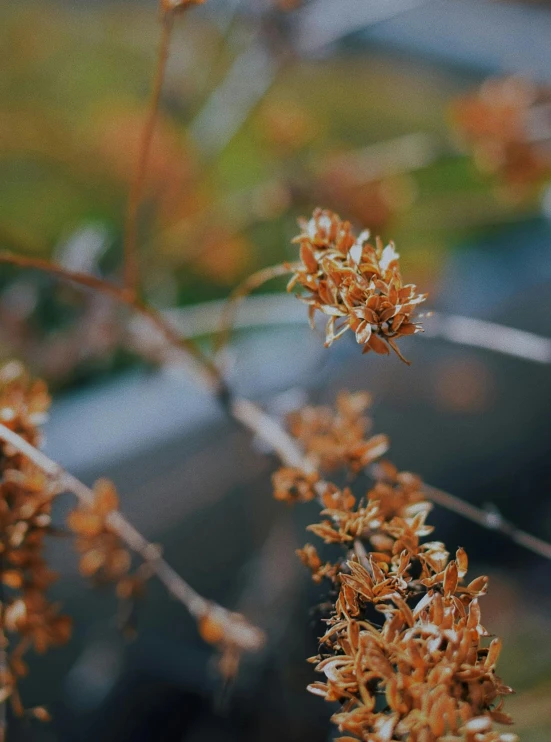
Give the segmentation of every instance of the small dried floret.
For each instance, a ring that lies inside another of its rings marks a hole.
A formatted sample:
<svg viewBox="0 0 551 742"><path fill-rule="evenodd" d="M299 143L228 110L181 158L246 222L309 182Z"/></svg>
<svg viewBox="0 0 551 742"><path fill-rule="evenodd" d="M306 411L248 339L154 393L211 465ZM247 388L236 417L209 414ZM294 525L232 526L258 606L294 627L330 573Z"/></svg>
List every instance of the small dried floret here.
<svg viewBox="0 0 551 742"><path fill-rule="evenodd" d="M11 361L0 367L0 422L35 446L40 445L41 435L39 426L45 422L47 414L51 401L46 384L40 380L32 380L22 364L16 361ZM13 458L18 462L23 458L18 454L12 451L8 445L3 444L3 467L14 467Z"/></svg>
<svg viewBox="0 0 551 742"><path fill-rule="evenodd" d="M319 479L318 473L307 473L300 469L291 467L282 467L273 474L272 478L275 499L286 501L290 503L299 502L306 502L315 499L316 495L316 491L315 487Z"/></svg>
<svg viewBox="0 0 551 742"><path fill-rule="evenodd" d="M342 221L338 215L328 210L316 209L311 219L300 221L302 232L294 241L300 244L300 263L287 287L290 291L298 282L306 291L300 298L309 306L309 315L312 323L316 309L328 316L325 345L329 346L350 328L365 352L372 350L380 354L389 354L389 346L404 360L395 343L399 337L420 332L422 327L413 321L413 315L418 305L426 299L426 294L418 294L414 284L403 284L399 269L399 257L392 242L385 247L378 237L373 245L369 241L369 232L365 231L356 237L349 222Z"/></svg>
<svg viewBox="0 0 551 742"><path fill-rule="evenodd" d="M329 471L345 466L350 468L353 472L358 472L371 464L388 450L388 438L383 435L366 436L371 426L371 419L364 414L371 401L370 396L363 392L354 393L342 392L337 396L336 409L322 406L307 406L288 415L287 423L291 433L300 440L308 455L317 468Z"/></svg>
<svg viewBox="0 0 551 742"><path fill-rule="evenodd" d="M339 567L329 562L323 564L314 546L310 544L306 544L303 549L298 549L296 552L304 565L311 570L313 582L320 583L325 577L333 582L338 572Z"/></svg>
<svg viewBox="0 0 551 742"><path fill-rule="evenodd" d="M89 505L81 503L77 509L69 514L67 521L70 529L78 535L76 544L77 550L81 553L80 566L81 573L87 577L94 577L99 580L109 580L118 581L128 573L131 565L131 558L127 549L123 547L117 534L109 527L108 520L109 515L118 510L119 501L115 487L109 480L101 479L94 486L95 501Z"/></svg>

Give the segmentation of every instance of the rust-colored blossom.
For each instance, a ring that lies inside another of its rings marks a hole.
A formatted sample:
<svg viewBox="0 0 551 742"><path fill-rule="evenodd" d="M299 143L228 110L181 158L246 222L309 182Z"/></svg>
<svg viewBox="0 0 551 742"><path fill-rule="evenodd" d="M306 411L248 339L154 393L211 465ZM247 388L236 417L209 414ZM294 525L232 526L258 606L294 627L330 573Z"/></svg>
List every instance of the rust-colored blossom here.
<svg viewBox="0 0 551 742"><path fill-rule="evenodd" d="M391 242L386 247L377 236L374 244L369 242L369 232L365 231L356 237L350 224L331 211L316 208L311 220L300 220L301 234L293 240L300 245L300 261L288 286L289 291L298 283L305 291L300 297L309 307L310 322L318 310L327 316L325 346L329 346L350 328L365 352L372 350L380 354L389 354L389 346L404 360L395 342L399 337L420 332L422 327L412 319L417 306L426 299L426 294L419 294L414 284L404 284L399 271L399 256Z"/></svg>
<svg viewBox="0 0 551 742"><path fill-rule="evenodd" d="M0 367L0 422L35 446L39 445L41 440L41 434L39 426L44 423L51 401L46 384L40 380L32 380L22 365L16 361L11 361ZM14 461L23 458L18 454L12 451L9 446L4 445L4 456L2 466L6 468L13 468Z"/></svg>

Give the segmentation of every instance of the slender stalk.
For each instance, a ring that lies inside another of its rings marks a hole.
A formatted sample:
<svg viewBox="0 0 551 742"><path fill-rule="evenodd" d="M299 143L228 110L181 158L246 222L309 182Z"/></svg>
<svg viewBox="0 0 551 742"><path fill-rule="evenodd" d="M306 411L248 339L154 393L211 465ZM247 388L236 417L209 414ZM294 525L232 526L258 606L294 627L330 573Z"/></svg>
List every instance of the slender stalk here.
<svg viewBox="0 0 551 742"><path fill-rule="evenodd" d="M43 271L113 297L146 317L160 330L171 345L180 349L196 360L197 379L213 389L224 407L233 418L271 445L283 461L290 466L298 466L307 471L312 471L312 466L296 443L277 422L249 400L233 398L228 391L216 366L200 352L193 342L184 337L166 321L162 314L148 305L133 298L126 289L96 277L76 272L72 272L45 260L23 257L0 252L0 262ZM520 545L545 558L551 559L551 545L517 528L495 513L486 511L468 503L455 496L427 485L425 494L436 503L490 530L496 531ZM544 338L510 328L467 318L451 316L456 326L459 319L462 327L491 326L491 331L500 330L503 342L483 344L482 333L478 334L476 345L501 352L544 362L544 351L550 341ZM256 287L273 278L290 272L294 268L292 264L276 266L258 271L235 290L226 305L221 332L223 341L230 335L238 302ZM511 338L513 333L517 339L526 335L535 352L531 355L527 350L528 344L522 344L524 351L520 353L513 352L518 342L512 348L503 340ZM440 332L443 338L452 339L448 332ZM446 319L445 315L438 314L439 320Z"/></svg>
<svg viewBox="0 0 551 742"><path fill-rule="evenodd" d="M198 593L162 558L160 548L143 537L119 511L113 511L107 518L108 527L133 551L141 557L151 570L165 586L170 594L185 606L192 616L198 620L215 610L217 618L224 626L224 639L243 651L255 651L261 648L264 642L264 635L262 631L248 623L240 616L206 599ZM94 492L87 486L29 443L23 438L0 423L0 438L30 460L59 486L60 490L70 492L82 503L89 506L93 505L95 498Z"/></svg>
<svg viewBox="0 0 551 742"><path fill-rule="evenodd" d="M299 468L308 473L313 473L315 469L293 437L289 435L279 423L248 399L234 398L230 406L232 416L244 426L268 443L280 458L287 466Z"/></svg>
<svg viewBox="0 0 551 742"><path fill-rule="evenodd" d="M489 530L493 530L538 555L551 560L551 544L520 529L507 521L497 512L483 510L451 494L425 483L423 490L427 497L435 503ZM272 418L248 400L234 399L231 408L234 417L270 445L287 466L299 468L308 473L315 471L313 465L293 438ZM328 485L322 480L316 484L316 491L322 495Z"/></svg>
<svg viewBox="0 0 551 742"><path fill-rule="evenodd" d="M217 394L225 387L220 373L214 364L199 349L196 344L182 336L163 316L160 312L146 303L136 298L134 294L125 287L121 287L106 280L92 275L68 270L63 267L44 259L23 257L5 251L0 253L0 264L8 264L20 267L38 270L50 274L59 278L96 291L115 299L151 321L164 336L169 344L181 350L197 362L194 366L194 372L197 380L211 389Z"/></svg>
<svg viewBox="0 0 551 742"><path fill-rule="evenodd" d="M233 290L223 308L220 323L220 327L215 347L218 352L222 350L229 341L235 320L237 310L241 302L253 291L270 280L291 273L300 264L296 263L283 263L259 270L246 279Z"/></svg>
<svg viewBox="0 0 551 742"><path fill-rule="evenodd" d="M162 28L148 114L143 131L141 143L134 176L129 195L125 226L124 243L124 284L134 297L138 294L139 283L139 268L137 250L137 239L138 215L144 187L145 178L159 107L161 93L165 75L174 17L174 13L168 9L162 12Z"/></svg>
<svg viewBox="0 0 551 742"><path fill-rule="evenodd" d="M428 498L437 504L489 530L493 530L538 555L551 560L551 544L520 529L502 517L499 512L492 510L484 510L469 503L456 496L426 484L423 489Z"/></svg>
<svg viewBox="0 0 551 742"><path fill-rule="evenodd" d="M551 363L551 339L540 336L534 333L516 329L480 319L448 314L433 312L428 315L430 319L425 328L425 334L430 337L441 337L449 342L481 348L524 359L546 364Z"/></svg>

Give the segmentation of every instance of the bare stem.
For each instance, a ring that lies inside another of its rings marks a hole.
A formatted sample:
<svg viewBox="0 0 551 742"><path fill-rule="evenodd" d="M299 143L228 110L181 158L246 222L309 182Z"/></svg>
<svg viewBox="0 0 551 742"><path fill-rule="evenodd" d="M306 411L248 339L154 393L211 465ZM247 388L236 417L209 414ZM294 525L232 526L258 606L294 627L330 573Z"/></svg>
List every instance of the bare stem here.
<svg viewBox="0 0 551 742"><path fill-rule="evenodd" d="M148 319L160 330L171 345L179 348L197 361L198 379L220 395L225 388L220 372L212 362L204 356L192 342L184 337L155 309L131 296L128 290L97 277L69 271L46 260L19 256L4 252L0 254L0 262L43 271L113 297ZM227 407L232 417L267 442L287 465L300 467L307 471L312 471L312 466L295 441L277 422L248 399L230 399ZM551 545L517 528L495 513L486 511L468 503L455 496L426 485L427 496L438 504L490 530L497 531L522 546L546 558L551 559ZM513 349L518 347L518 342L513 346L504 340L512 338L511 332L521 336L532 334L493 324L462 317L451 316L456 328L459 320L462 328L478 326L479 331L485 330L473 344L543 362L543 344L551 341L537 336L532 337L534 352L512 353ZM236 289L225 306L225 318L222 323L222 340L229 336L238 302L246 297L248 293L272 278L286 274L293 270L293 264L283 264L258 271ZM491 325L492 332L499 330L504 342L489 344L487 325ZM453 339L449 332L440 331L443 337ZM448 318L444 315L437 315L440 322ZM456 331L455 342L460 342Z"/></svg>
<svg viewBox="0 0 551 742"><path fill-rule="evenodd" d="M424 485L424 491L429 499L441 506L487 529L497 532L521 546L551 561L551 544L520 529L502 517L500 513L494 510L484 510L469 503L456 496L429 485Z"/></svg>
<svg viewBox="0 0 551 742"><path fill-rule="evenodd" d="M291 273L300 264L296 263L284 263L261 269L250 276L235 288L230 295L223 309L220 324L219 334L216 343L216 350L221 351L229 341L233 327L237 310L241 302L253 291L270 280Z"/></svg>
<svg viewBox="0 0 551 742"><path fill-rule="evenodd" d="M143 132L141 144L133 180L129 195L125 227L124 244L124 285L131 292L133 296L137 296L139 281L139 267L137 251L137 232L138 214L143 191L145 178L159 107L160 99L167 63L174 16L172 11L164 11L162 15L162 28L156 67L148 113Z"/></svg>
<svg viewBox="0 0 551 742"><path fill-rule="evenodd" d="M157 310L146 303L136 298L134 294L126 288L119 286L99 277L79 272L70 271L61 266L46 260L21 256L4 251L0 253L0 264L9 264L24 268L34 269L51 274L59 278L96 291L113 298L145 317L162 333L170 345L181 350L197 362L194 367L197 380L206 385L218 394L223 387L223 381L217 368L199 349L196 344L181 335Z"/></svg>
<svg viewBox="0 0 551 742"><path fill-rule="evenodd" d="M224 624L224 640L244 651L255 651L261 648L264 642L264 635L262 631L249 623L242 617L206 599L194 590L161 556L160 548L143 537L119 511L113 511L107 518L107 524L130 549L139 555L163 584L171 595L185 606L194 618L199 619L214 611L218 620ZM91 489L17 434L0 423L0 439L14 448L30 460L56 483L62 491L71 492L82 504L92 506L96 497Z"/></svg>
<svg viewBox="0 0 551 742"><path fill-rule="evenodd" d="M437 312L432 312L427 315L428 321L425 328L425 334L430 337L441 337L446 340L458 344L477 347L520 358L546 364L551 364L551 339L540 336L534 333L475 318Z"/></svg>
<svg viewBox="0 0 551 742"><path fill-rule="evenodd" d="M231 413L233 417L267 443L287 466L299 468L308 473L313 473L315 469L293 437L289 435L279 423L254 403L247 399L235 398L231 404Z"/></svg>
<svg viewBox="0 0 551 742"><path fill-rule="evenodd" d="M435 503L489 530L493 530L538 555L551 560L551 544L520 529L507 521L497 512L479 508L451 494L425 483L423 490L427 497ZM232 402L231 411L233 416L271 446L285 465L301 469L309 474L316 470L310 459L307 458L295 439L291 436L272 418L248 400L237 399ZM320 496L327 488L327 483L320 479L315 487Z"/></svg>

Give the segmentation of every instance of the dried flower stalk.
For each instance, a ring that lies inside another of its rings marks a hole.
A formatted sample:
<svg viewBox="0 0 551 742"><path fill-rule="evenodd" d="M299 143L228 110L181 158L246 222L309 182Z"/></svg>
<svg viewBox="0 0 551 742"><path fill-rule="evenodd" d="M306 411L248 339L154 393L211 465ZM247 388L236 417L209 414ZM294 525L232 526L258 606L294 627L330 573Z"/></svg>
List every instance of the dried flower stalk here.
<svg viewBox="0 0 551 742"><path fill-rule="evenodd" d="M318 478L315 484L324 519L308 528L327 544L340 544L345 554L335 562L324 562L310 543L298 552L302 561L311 571L315 583L327 580L337 594L317 656L311 659L325 679L311 684L308 690L328 701L341 703L341 708L331 719L346 736L339 741L390 742L517 742L517 735L495 731L493 723L510 724L512 719L502 711L502 698L512 692L494 673L501 646L500 639L484 642L489 635L481 624L479 599L487 590L487 577L478 577L464 585L468 564L467 553L459 547L453 560L442 542L424 540L434 529L425 522L430 509L420 478L408 473L399 473L391 463L382 461L370 469L375 477L374 485L359 502L351 490ZM307 408L291 416L290 425L310 461L313 455L327 472L341 467L353 474L359 470L353 455L368 424L363 414L370 400L366 394L341 394L333 416L328 408ZM326 444L339 437L344 420L363 420L337 460L325 458Z"/></svg>
<svg viewBox="0 0 551 742"><path fill-rule="evenodd" d="M263 636L260 630L247 624L244 618L228 611L202 597L189 586L161 556L159 547L147 541L125 518L120 512L112 510L105 518L107 524L128 548L137 554L150 565L153 572L165 586L170 594L184 605L195 618L200 619L208 615L211 610L219 611L226 621L225 634L227 640L235 643L237 647L247 651L254 651L263 645ZM96 493L70 474L40 451L4 425L0 423L0 438L30 460L58 485L59 491L67 491L75 495L79 501L93 510L96 500Z"/></svg>
<svg viewBox="0 0 551 742"><path fill-rule="evenodd" d="M187 2L173 2L169 0L162 0L162 29L156 68L151 96L151 100L142 138L136 169L129 196L126 218L124 241L124 284L133 297L137 295L139 284L139 271L137 251L137 232L138 212L142 195L150 150L153 138L167 62L175 8L191 4Z"/></svg>
<svg viewBox="0 0 551 742"><path fill-rule="evenodd" d="M137 218L164 75L174 14L202 0L161 0L163 28L150 109L129 202L125 238L124 288L85 274L72 273L49 262L3 255L0 261L37 268L112 296L151 320L172 344L199 361L200 373L234 417L270 441L289 466L275 475L277 497L291 501L321 499L325 520L310 529L329 543L340 544L349 551L346 559L323 565L312 545L300 552L317 582L327 578L340 590L316 667L327 679L310 688L327 699L345 702L335 721L343 731L372 742L409 739L415 742L465 740L469 742L511 742L516 737L491 731L493 721L509 721L493 702L510 691L493 674L500 645L481 646L485 632L479 624L478 597L485 591L485 580L478 578L465 587L460 584L467 570L467 555L460 549L452 561L441 543L421 541L432 529L424 523L431 505L424 499L427 491L413 475L399 474L389 464L377 466L375 486L359 504L351 490L321 479L320 470L346 469L353 475L374 463L389 445L383 435L366 439L365 398L341 396L337 416L313 408L290 422L307 456L277 423L247 400L233 399L214 364L169 325L159 313L138 299ZM49 493L37 514L22 516L17 498L12 498L17 527L27 519L30 561L19 571L2 569L4 583L15 590L31 585L39 589L34 601L28 596L2 611L1 629L12 627L40 649L67 637L67 626L42 596L49 579L39 552L50 499L61 490L72 491L82 504L69 520L77 534L83 573L116 580L122 593L128 593L129 548L135 552L197 619L202 638L223 648L225 668L235 667L236 651L259 649L263 635L240 616L205 601L162 560L158 547L147 542L119 513L117 495L111 484L102 481L92 491L42 454L24 434L0 422L0 436L17 465L12 464L4 482L18 491ZM266 279L287 272L294 273L289 289L298 284L306 291L301 297L309 306L311 321L317 309L327 316L326 346L351 329L364 349L387 355L390 347L403 359L395 340L422 330L412 317L418 305L426 299L412 284L403 285L393 244L369 243L367 232L355 237L349 224L332 212L316 210L299 235L300 263L266 270L252 278L233 298L239 299ZM370 607L384 615L384 623L376 624L367 615ZM16 697L3 667L4 693ZM2 542L7 558L12 558L11 542ZM473 507L463 503L463 514L473 517ZM385 693L386 707L378 707L377 695ZM502 521L498 529L512 536Z"/></svg>

